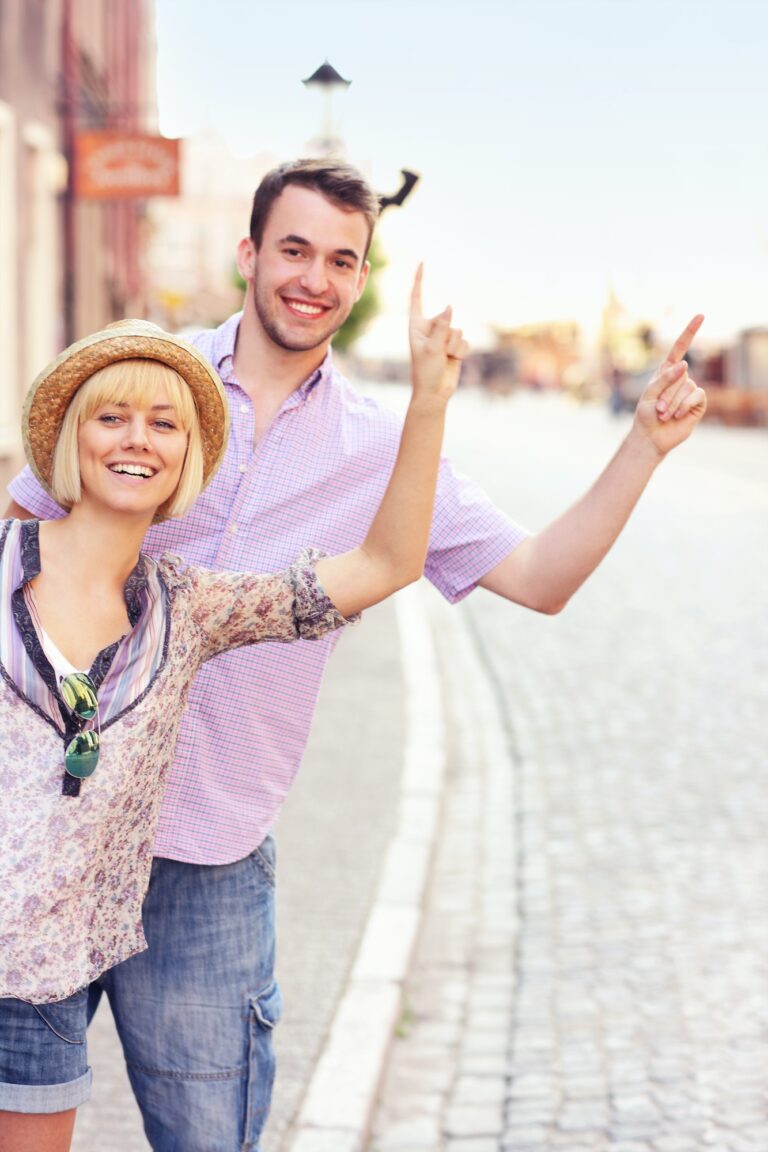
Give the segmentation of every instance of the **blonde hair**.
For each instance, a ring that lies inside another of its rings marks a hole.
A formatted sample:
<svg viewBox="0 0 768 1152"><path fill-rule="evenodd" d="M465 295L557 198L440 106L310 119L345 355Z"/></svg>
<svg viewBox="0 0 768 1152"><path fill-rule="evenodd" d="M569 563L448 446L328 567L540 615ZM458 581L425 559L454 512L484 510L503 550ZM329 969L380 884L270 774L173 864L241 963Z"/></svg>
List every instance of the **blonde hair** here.
<svg viewBox="0 0 768 1152"><path fill-rule="evenodd" d="M82 498L78 441L79 426L104 404L133 404L149 408L159 392L164 391L187 437L187 449L178 486L172 496L157 509L155 519L183 516L197 498L203 486L203 456L197 408L191 391L181 376L166 364L151 359L128 359L111 363L90 376L74 395L65 412L55 447L51 479L51 492L58 503L68 509Z"/></svg>

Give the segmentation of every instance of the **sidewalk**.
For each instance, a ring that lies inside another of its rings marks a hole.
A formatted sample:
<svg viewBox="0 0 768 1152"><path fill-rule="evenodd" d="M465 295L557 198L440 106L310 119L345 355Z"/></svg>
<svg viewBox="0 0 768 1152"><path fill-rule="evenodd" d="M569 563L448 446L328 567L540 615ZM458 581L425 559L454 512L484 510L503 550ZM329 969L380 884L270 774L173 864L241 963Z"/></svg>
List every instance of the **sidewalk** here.
<svg viewBox="0 0 768 1152"><path fill-rule="evenodd" d="M361 1152L369 1127L391 1040L400 1016L404 986L421 921L434 844L438 834L445 768L445 723L439 669L420 587L401 593L396 600L405 692L405 721L396 822L362 938L328 1036L285 1146L286 1152Z"/></svg>

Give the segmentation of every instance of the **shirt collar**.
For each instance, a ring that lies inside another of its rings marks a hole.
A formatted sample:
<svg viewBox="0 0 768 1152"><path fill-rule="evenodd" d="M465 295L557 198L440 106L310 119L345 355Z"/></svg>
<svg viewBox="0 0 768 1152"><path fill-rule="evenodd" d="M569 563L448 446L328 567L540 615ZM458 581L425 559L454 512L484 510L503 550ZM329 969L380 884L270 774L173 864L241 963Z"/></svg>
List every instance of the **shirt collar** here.
<svg viewBox="0 0 768 1152"><path fill-rule="evenodd" d="M283 407L285 409L296 407L308 399L317 387L322 384L327 385L332 373L332 353L330 348L321 364L287 399Z"/></svg>
<svg viewBox="0 0 768 1152"><path fill-rule="evenodd" d="M238 331L242 315L242 311L232 316L220 326L216 333L214 349L213 365L225 385L239 385L234 372L234 354ZM283 410L295 407L304 402L319 384L327 384L333 374L333 365L332 350L330 346L321 364L310 375L287 399L283 406Z"/></svg>

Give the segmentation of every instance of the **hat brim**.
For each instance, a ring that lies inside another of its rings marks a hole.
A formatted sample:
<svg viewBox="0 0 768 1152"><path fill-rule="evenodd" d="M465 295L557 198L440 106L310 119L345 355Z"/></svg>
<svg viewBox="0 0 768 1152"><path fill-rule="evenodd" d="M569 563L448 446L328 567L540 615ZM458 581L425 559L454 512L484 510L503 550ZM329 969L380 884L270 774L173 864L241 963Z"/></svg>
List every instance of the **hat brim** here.
<svg viewBox="0 0 768 1152"><path fill-rule="evenodd" d="M229 411L223 385L211 365L187 342L146 321L126 319L87 337L70 346L38 375L26 396L22 418L22 435L25 453L34 475L50 495L54 453L66 409L79 387L97 371L114 362L129 359L148 359L163 363L178 373L188 386L193 396L198 414L203 460L203 487L210 481L221 463L226 448L229 429Z"/></svg>

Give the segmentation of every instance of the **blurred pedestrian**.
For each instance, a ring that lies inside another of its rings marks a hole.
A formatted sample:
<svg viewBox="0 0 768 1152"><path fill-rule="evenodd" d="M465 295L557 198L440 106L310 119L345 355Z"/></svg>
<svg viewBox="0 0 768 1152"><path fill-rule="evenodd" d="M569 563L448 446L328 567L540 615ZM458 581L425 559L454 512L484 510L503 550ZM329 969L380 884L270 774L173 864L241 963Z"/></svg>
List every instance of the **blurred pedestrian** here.
<svg viewBox="0 0 768 1152"><path fill-rule="evenodd" d="M610 410L615 415L620 415L624 409L625 404L623 391L624 385L624 372L618 366L614 365L610 371Z"/></svg>

